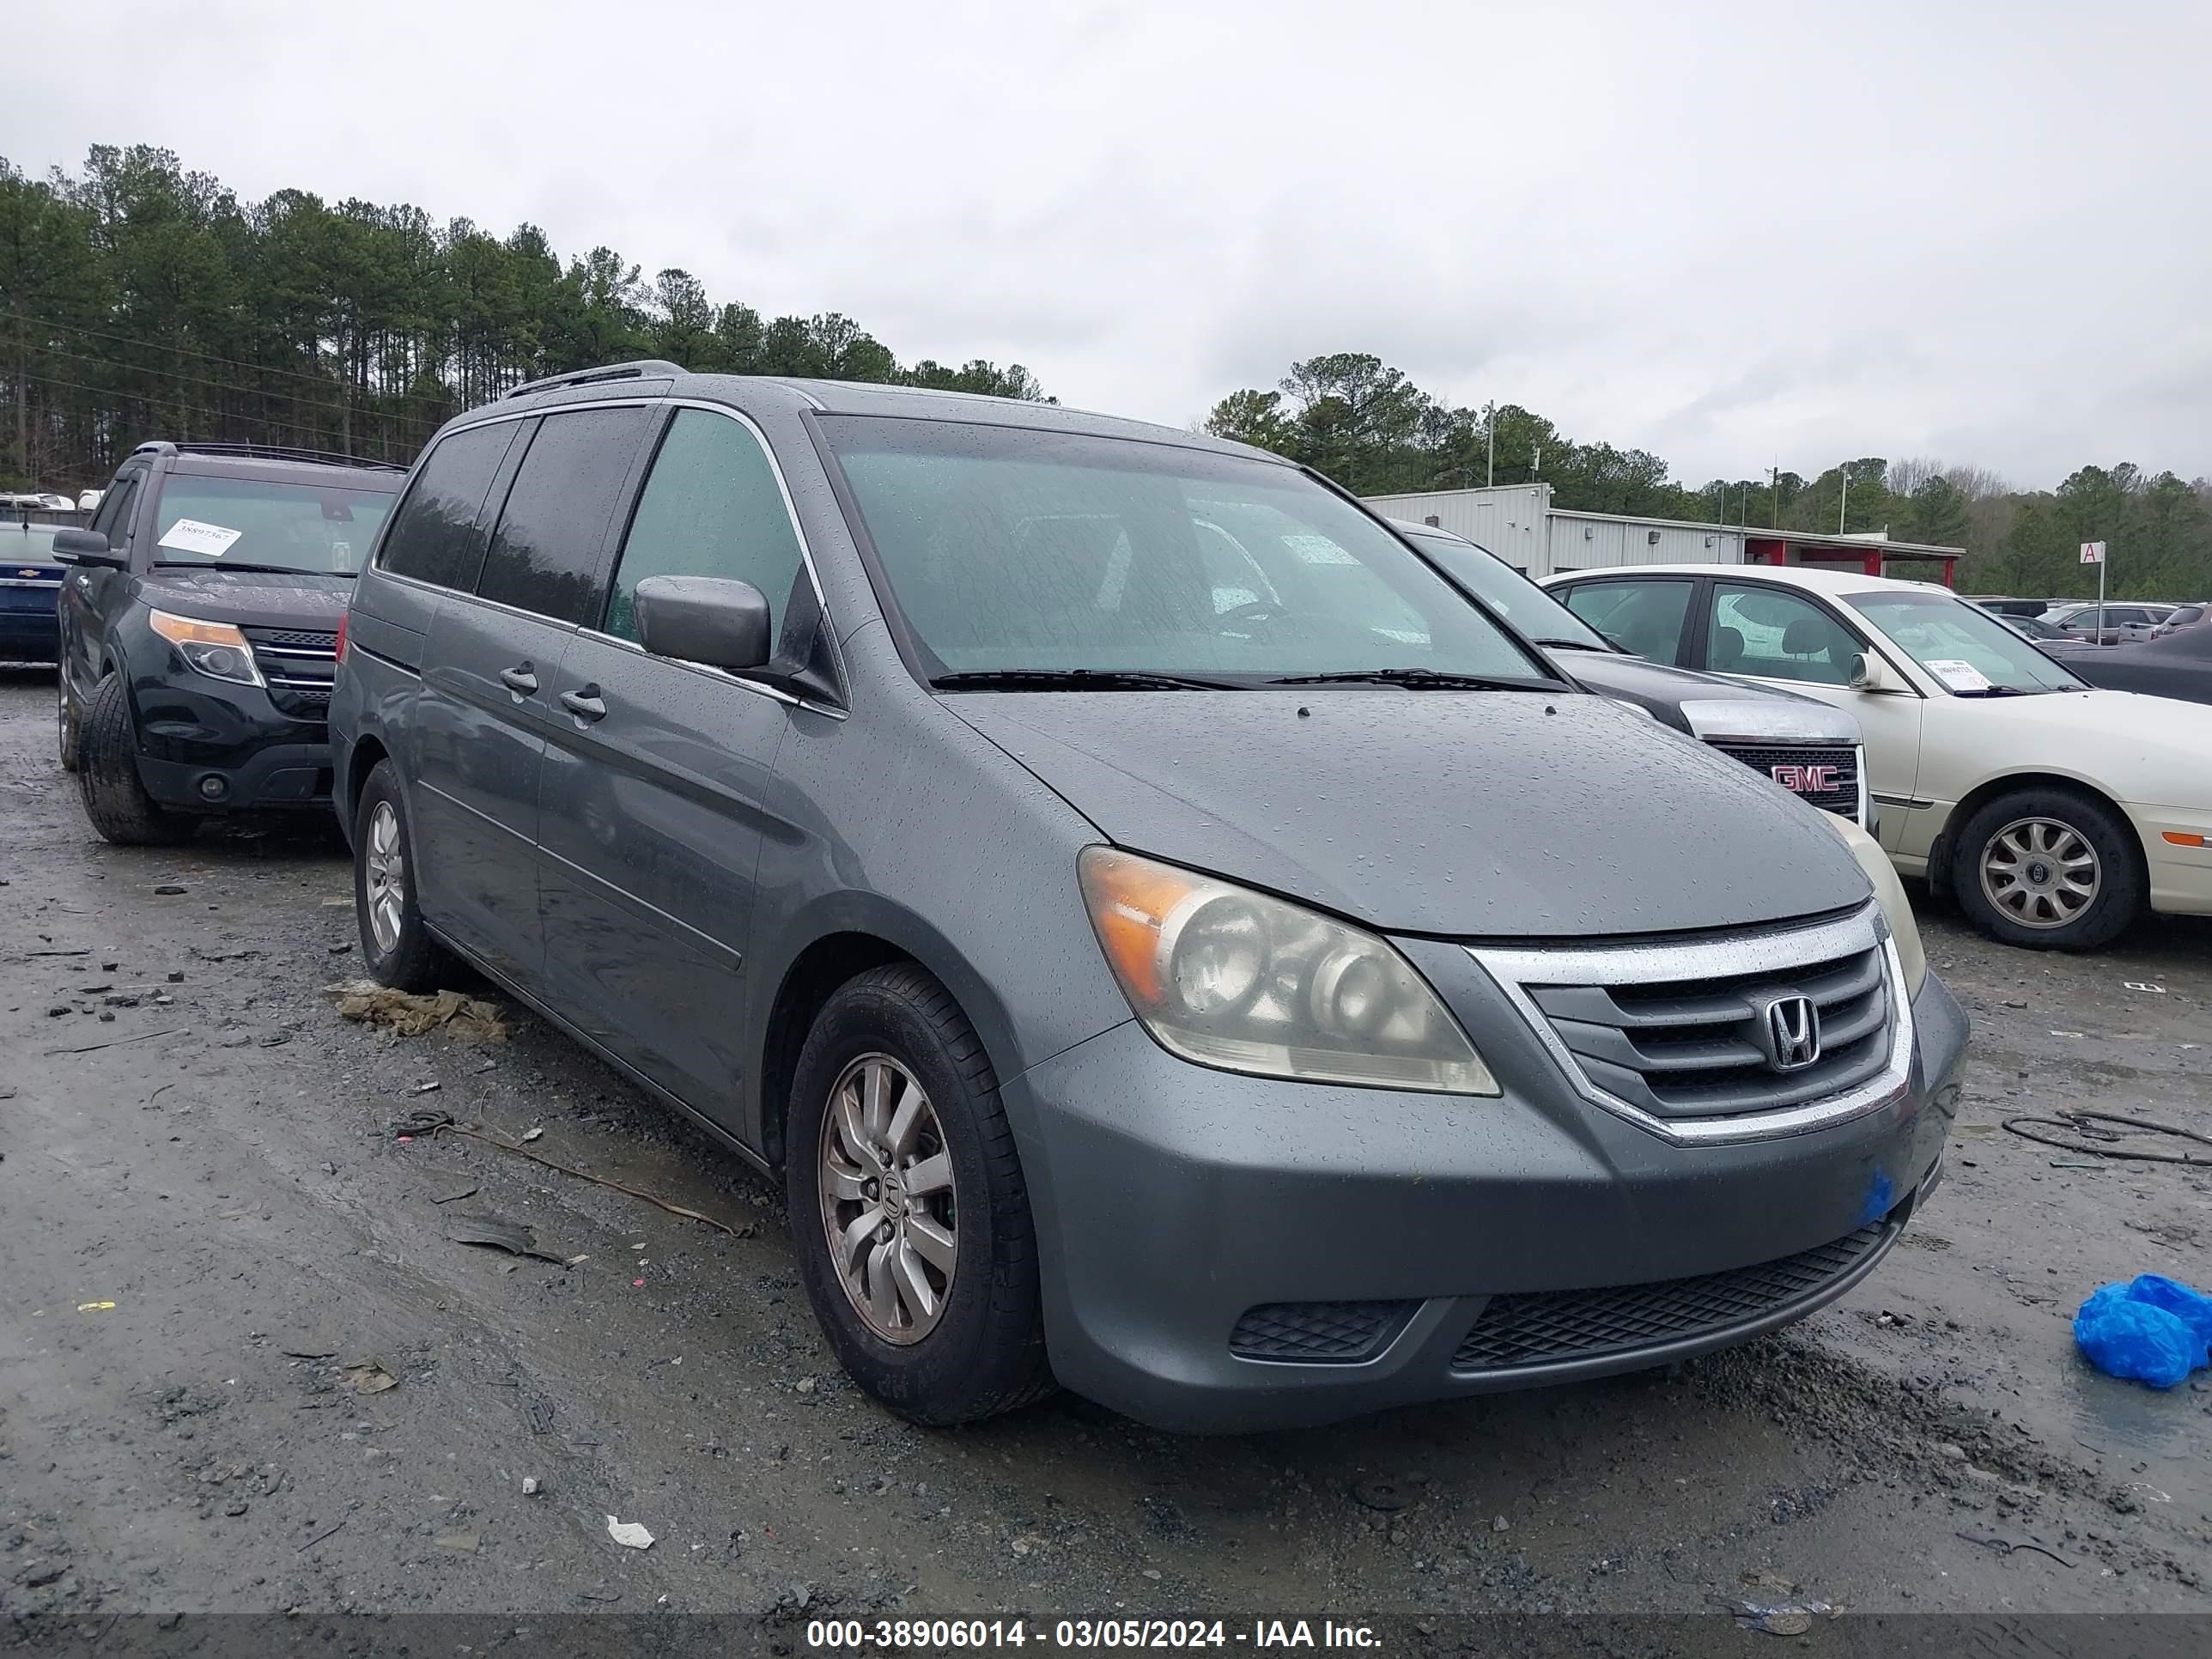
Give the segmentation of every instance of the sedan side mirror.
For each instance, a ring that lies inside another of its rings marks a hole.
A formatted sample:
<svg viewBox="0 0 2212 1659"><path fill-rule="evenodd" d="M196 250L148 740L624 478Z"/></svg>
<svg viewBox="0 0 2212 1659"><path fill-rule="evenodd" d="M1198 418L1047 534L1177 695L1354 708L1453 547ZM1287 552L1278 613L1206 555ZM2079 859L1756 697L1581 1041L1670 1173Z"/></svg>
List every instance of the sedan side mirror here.
<svg viewBox="0 0 2212 1659"><path fill-rule="evenodd" d="M1874 653L1861 653L1856 657L1850 684L1853 690L1868 693L1882 693L1899 690L1891 678L1884 660Z"/></svg>
<svg viewBox="0 0 2212 1659"><path fill-rule="evenodd" d="M757 669L769 662L773 652L769 602L754 585L735 579L661 575L641 580L635 591L635 610L641 644L648 653L734 672Z"/></svg>
<svg viewBox="0 0 2212 1659"><path fill-rule="evenodd" d="M66 527L56 530L51 545L56 562L67 565L88 565L128 568L128 556L123 550L111 547L105 534L80 527Z"/></svg>

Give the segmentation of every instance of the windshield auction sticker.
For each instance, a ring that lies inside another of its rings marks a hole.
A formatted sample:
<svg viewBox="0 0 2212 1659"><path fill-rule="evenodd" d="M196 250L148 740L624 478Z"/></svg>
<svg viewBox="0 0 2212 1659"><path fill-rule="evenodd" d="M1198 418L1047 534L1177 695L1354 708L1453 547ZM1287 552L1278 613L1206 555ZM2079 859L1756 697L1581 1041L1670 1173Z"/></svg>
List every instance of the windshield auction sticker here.
<svg viewBox="0 0 2212 1659"><path fill-rule="evenodd" d="M179 519L158 539L158 547L220 558L243 534L242 531L188 519Z"/></svg>
<svg viewBox="0 0 2212 1659"><path fill-rule="evenodd" d="M1928 659L1923 665L1952 691L1966 692L1986 690L1991 689L1992 682L1970 662L1958 659Z"/></svg>

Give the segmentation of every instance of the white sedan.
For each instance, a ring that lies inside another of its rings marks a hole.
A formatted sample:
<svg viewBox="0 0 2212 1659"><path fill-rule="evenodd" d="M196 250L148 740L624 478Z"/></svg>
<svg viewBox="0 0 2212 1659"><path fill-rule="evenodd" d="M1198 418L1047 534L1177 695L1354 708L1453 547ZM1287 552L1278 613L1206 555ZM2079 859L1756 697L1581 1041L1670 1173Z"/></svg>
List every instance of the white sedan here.
<svg viewBox="0 0 2212 1659"><path fill-rule="evenodd" d="M2008 943L2049 948L2088 948L2107 943L2143 910L2212 915L2212 707L2091 687L1995 618L1939 586L1795 567L1637 566L1559 574L1544 583L1583 619L1626 649L1662 662L1743 678L1819 698L1856 714L1864 734L1881 842L1899 870L1952 891L1982 932Z"/></svg>

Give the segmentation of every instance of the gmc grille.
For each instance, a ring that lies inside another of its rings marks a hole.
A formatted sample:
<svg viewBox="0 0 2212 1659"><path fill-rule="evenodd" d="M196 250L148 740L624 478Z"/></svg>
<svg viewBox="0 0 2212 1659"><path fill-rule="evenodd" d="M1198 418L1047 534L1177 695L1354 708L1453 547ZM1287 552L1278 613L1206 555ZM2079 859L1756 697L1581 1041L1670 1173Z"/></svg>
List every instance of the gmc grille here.
<svg viewBox="0 0 2212 1659"><path fill-rule="evenodd" d="M1860 811L1859 757L1856 748L1846 745L1775 745L1721 740L1711 743L1713 747L1780 783L1821 809L1856 819Z"/></svg>

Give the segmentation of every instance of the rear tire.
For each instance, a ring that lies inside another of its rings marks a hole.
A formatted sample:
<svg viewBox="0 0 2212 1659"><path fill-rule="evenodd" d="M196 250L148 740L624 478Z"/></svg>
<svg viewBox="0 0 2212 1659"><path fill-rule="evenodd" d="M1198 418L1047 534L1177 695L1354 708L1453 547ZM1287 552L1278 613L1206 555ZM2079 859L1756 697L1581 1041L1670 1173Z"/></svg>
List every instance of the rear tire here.
<svg viewBox="0 0 2212 1659"><path fill-rule="evenodd" d="M66 665L58 666L58 735L59 763L64 771L73 774L78 772L80 763L80 716L70 692Z"/></svg>
<svg viewBox="0 0 2212 1659"><path fill-rule="evenodd" d="M389 760L380 760L371 770L356 805L353 839L356 908L361 942L368 971L380 983L407 993L420 994L437 990L456 966L450 954L431 936L422 916L416 897L416 862L410 830L395 769Z"/></svg>
<svg viewBox="0 0 2212 1659"><path fill-rule="evenodd" d="M1953 891L1966 916L1984 936L2027 948L2079 951L2100 948L2119 935L2145 908L2146 883L2140 850L2131 828L2113 810L2085 793L2055 787L2021 788L1981 806L1960 830L1952 848L1950 874Z"/></svg>
<svg viewBox="0 0 2212 1659"><path fill-rule="evenodd" d="M950 992L919 966L906 963L868 970L835 992L815 1022L798 1061L785 1137L788 1213L806 1289L819 1322L848 1374L893 1412L926 1426L951 1425L1013 1410L1054 1391L1043 1342L1036 1239L1021 1166L988 1055ZM849 1090L854 1113L848 1121L835 1105ZM884 1093L871 1101L870 1078L879 1079ZM871 1298L881 1273L882 1300Z"/></svg>
<svg viewBox="0 0 2212 1659"><path fill-rule="evenodd" d="M137 746L125 684L119 674L111 672L100 679L85 715L78 743L76 771L86 812L95 830L110 843L125 846L177 844L191 840L198 830L197 817L173 811L155 802L146 790L137 766Z"/></svg>

